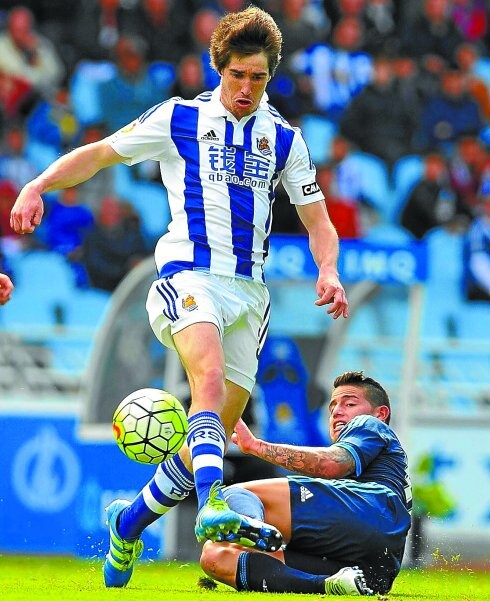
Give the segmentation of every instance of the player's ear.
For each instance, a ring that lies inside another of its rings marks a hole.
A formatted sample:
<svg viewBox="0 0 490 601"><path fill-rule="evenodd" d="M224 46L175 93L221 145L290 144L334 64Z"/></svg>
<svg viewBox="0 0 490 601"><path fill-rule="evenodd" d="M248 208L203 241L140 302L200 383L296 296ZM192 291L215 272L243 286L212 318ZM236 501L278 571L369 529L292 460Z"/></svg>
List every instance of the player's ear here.
<svg viewBox="0 0 490 601"><path fill-rule="evenodd" d="M375 415L378 419L379 419L384 422L386 422L389 417L390 413L390 409L386 405L382 405L377 407L376 406Z"/></svg>

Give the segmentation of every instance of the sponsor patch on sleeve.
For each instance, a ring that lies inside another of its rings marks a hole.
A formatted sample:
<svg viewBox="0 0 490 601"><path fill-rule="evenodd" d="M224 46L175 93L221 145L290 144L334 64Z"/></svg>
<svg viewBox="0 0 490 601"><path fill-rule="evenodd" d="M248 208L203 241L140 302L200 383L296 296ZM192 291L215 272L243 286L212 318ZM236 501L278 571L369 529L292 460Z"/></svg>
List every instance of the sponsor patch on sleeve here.
<svg viewBox="0 0 490 601"><path fill-rule="evenodd" d="M318 184L316 182L312 182L314 183L304 185L302 186L303 196L307 196L320 192L320 188Z"/></svg>

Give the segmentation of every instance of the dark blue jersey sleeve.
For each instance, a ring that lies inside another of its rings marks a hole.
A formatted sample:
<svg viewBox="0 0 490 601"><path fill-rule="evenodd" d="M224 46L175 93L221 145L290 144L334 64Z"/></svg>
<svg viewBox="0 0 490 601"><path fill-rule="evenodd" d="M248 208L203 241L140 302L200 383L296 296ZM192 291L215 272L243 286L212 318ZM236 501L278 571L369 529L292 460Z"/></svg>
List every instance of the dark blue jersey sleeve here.
<svg viewBox="0 0 490 601"><path fill-rule="evenodd" d="M360 482L375 482L387 486L398 494L409 510L411 505L410 482L408 474L408 468L406 455L396 435L389 425L370 415L360 415L351 420L343 429L335 444L349 451L354 458L356 467L354 479Z"/></svg>

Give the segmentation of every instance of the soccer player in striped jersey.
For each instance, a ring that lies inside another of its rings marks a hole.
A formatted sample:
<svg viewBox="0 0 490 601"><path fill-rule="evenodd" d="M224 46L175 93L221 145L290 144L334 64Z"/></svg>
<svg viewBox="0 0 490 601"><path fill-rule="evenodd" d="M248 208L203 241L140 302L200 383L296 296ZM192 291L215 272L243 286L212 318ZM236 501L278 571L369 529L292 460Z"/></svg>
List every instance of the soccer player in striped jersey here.
<svg viewBox="0 0 490 601"><path fill-rule="evenodd" d="M153 107L130 124L104 140L76 149L53 163L46 171L23 188L11 213L11 225L16 232L29 233L41 222L43 207L41 194L82 183L101 169L120 163L131 165L148 159L160 162L162 181L167 189L172 219L167 231L155 246L157 277L148 294L147 307L150 324L158 339L178 352L190 383L191 399L187 445L178 455L158 467L155 476L132 503L117 499L107 509L112 544L104 568L106 586L124 587L131 577L134 560L142 550L139 537L143 529L185 498L195 485L199 504L195 530L197 539L219 541L229 533L248 528L247 520L228 507L222 491L224 449L254 387L258 355L266 337L269 315L269 294L263 277L263 265L268 253L275 187L281 180L309 234L310 247L319 270L316 305L325 306L334 319L348 316L348 303L337 273L338 237L327 213L324 198L315 178L315 169L300 131L287 123L267 101L265 89L280 60L282 36L272 16L254 6L222 17L212 37L210 51L213 66L222 79L219 88L187 101L176 97Z"/></svg>
<svg viewBox="0 0 490 601"><path fill-rule="evenodd" d="M319 448L268 443L253 436L240 419L234 438L242 451L297 473L286 478L269 479L231 486L225 489L225 496L231 508L256 520L272 524L282 533L285 544L281 550L273 554L261 554L226 543L204 545L200 564L208 575L239 590L281 592L365 595L373 593L387 594L399 572L410 522L412 499L406 454L390 425L390 399L379 383L360 372L347 372L335 378L329 409L329 425L331 446Z"/></svg>

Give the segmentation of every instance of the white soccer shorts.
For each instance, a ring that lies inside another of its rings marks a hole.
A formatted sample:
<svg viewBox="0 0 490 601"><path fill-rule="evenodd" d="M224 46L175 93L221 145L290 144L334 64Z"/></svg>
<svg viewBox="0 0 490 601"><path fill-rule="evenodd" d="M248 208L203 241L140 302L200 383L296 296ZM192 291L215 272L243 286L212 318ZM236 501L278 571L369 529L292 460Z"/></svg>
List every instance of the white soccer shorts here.
<svg viewBox="0 0 490 601"><path fill-rule="evenodd" d="M175 349L172 335L194 323L210 322L217 326L223 343L227 379L251 392L255 382L259 353L265 341L269 320L270 304L269 293L265 285L255 281L218 275L203 271L182 271L168 278L162 278L154 281L149 291L146 306L150 324L156 336L165 346Z"/></svg>

